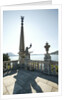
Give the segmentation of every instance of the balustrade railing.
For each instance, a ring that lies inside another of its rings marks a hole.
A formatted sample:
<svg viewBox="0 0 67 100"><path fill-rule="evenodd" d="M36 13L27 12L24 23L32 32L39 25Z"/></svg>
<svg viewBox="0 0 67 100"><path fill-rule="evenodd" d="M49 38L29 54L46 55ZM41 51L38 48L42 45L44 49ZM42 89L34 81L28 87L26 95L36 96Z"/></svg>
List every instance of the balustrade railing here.
<svg viewBox="0 0 67 100"><path fill-rule="evenodd" d="M33 60L29 60L28 62L27 60L26 66L25 64L26 69L33 70L37 70L43 72L45 71L45 66L44 68L45 61L39 61ZM50 74L53 75L58 75L58 62L52 61L51 60L49 67L50 65Z"/></svg>
<svg viewBox="0 0 67 100"><path fill-rule="evenodd" d="M27 70L31 70L32 71L36 70L44 73L45 69L44 65L45 63L45 61L39 61L33 60L32 60L25 61L25 62L24 66L25 64L24 68ZM3 71L5 71L19 68L20 67L19 60L15 60L17 61L4 61L3 64ZM58 75L58 62L55 62L51 61L50 64L50 74L53 75Z"/></svg>
<svg viewBox="0 0 67 100"><path fill-rule="evenodd" d="M13 69L17 69L19 62L19 60L15 60L17 61L4 61L3 64L3 72L9 70Z"/></svg>

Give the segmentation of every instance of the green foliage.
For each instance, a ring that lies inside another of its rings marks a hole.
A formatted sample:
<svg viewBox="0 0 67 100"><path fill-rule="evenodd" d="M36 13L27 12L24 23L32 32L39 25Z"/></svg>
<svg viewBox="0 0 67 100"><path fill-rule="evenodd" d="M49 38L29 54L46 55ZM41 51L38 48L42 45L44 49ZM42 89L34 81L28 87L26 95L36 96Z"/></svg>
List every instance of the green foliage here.
<svg viewBox="0 0 67 100"><path fill-rule="evenodd" d="M51 65L51 69L53 72L53 67L55 66L56 68L56 72L58 72L58 66L57 65Z"/></svg>
<svg viewBox="0 0 67 100"><path fill-rule="evenodd" d="M8 55L9 54L3 54L3 61L10 61L10 59Z"/></svg>
<svg viewBox="0 0 67 100"><path fill-rule="evenodd" d="M56 70L58 73L58 66L56 64L55 68L56 66Z"/></svg>
<svg viewBox="0 0 67 100"><path fill-rule="evenodd" d="M10 65L8 65L8 69L10 69Z"/></svg>

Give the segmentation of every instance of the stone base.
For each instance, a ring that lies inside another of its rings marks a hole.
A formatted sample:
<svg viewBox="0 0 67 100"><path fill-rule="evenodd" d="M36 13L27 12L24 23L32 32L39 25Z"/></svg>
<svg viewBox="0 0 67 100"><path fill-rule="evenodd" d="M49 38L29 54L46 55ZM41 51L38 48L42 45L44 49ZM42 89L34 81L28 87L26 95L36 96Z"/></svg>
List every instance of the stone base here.
<svg viewBox="0 0 67 100"><path fill-rule="evenodd" d="M30 59L30 55L26 55L24 60L25 68L26 70L28 67L28 62Z"/></svg>
<svg viewBox="0 0 67 100"><path fill-rule="evenodd" d="M19 57L19 64L24 64L24 58L20 56Z"/></svg>
<svg viewBox="0 0 67 100"><path fill-rule="evenodd" d="M24 64L24 60L25 56L24 52L19 52L19 64Z"/></svg>
<svg viewBox="0 0 67 100"><path fill-rule="evenodd" d="M30 60L30 55L26 55L25 57L26 61L27 59Z"/></svg>
<svg viewBox="0 0 67 100"><path fill-rule="evenodd" d="M44 73L49 74L50 74L51 70L51 68L50 64L51 58L50 54L45 54L44 61L45 62L44 65Z"/></svg>
<svg viewBox="0 0 67 100"><path fill-rule="evenodd" d="M50 63L49 62L45 62L44 65L44 73L46 74L50 74Z"/></svg>

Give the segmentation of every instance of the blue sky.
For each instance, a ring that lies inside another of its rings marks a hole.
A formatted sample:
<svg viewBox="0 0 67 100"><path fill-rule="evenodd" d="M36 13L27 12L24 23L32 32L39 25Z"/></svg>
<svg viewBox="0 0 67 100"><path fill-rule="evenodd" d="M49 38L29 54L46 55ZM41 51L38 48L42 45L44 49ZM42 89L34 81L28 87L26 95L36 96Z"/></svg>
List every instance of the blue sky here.
<svg viewBox="0 0 67 100"><path fill-rule="evenodd" d="M19 51L20 38L21 28L21 16L24 16L24 34L25 48L30 45L31 42L32 44L32 48L28 51L33 51L33 54L44 54L45 52L44 46L47 41L51 46L49 52L52 52L58 50L58 10L56 9L42 9L40 10L20 10L4 11L3 14L3 53L11 52L17 54Z"/></svg>

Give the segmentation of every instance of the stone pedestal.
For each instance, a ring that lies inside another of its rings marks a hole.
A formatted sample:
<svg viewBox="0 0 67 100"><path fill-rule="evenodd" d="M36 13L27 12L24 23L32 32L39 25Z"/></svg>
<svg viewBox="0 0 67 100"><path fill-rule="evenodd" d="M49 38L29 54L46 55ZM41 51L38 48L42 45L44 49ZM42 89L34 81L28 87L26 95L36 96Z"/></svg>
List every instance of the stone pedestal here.
<svg viewBox="0 0 67 100"><path fill-rule="evenodd" d="M19 52L19 61L20 65L24 64L24 62L25 56L23 52Z"/></svg>
<svg viewBox="0 0 67 100"><path fill-rule="evenodd" d="M30 59L30 55L29 54L25 56L24 65L25 63L25 69L29 68L28 67L28 63Z"/></svg>
<svg viewBox="0 0 67 100"><path fill-rule="evenodd" d="M50 54L45 54L44 63L44 73L46 74L50 74L51 72L51 68L50 64L51 58Z"/></svg>
<svg viewBox="0 0 67 100"><path fill-rule="evenodd" d="M45 54L44 61L46 61L50 62L51 60L51 58L50 54Z"/></svg>

